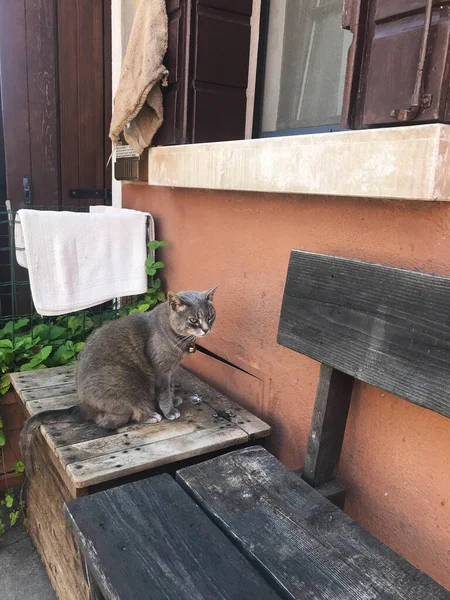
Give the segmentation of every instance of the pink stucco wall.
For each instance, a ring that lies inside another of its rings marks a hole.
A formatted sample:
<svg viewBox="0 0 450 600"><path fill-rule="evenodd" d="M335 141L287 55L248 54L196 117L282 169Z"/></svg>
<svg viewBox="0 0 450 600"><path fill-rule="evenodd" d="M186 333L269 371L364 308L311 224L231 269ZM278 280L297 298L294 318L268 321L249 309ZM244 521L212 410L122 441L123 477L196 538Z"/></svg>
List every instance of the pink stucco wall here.
<svg viewBox="0 0 450 600"><path fill-rule="evenodd" d="M276 344L277 325L290 249L296 248L351 257L450 275L450 205L418 202L383 201L157 188L128 184L124 188L124 206L152 212L156 220L158 238L169 241L163 255L166 285L175 291L183 289L205 289L219 283L216 299L218 317L212 335L205 339L205 345L217 354L242 367L259 378L263 390L260 411L274 428L269 447L289 468L302 467L320 365L315 362ZM353 398L339 475L348 487L347 512L369 530L445 586L450 587L450 420L366 385L357 385ZM255 401L249 386L243 384L238 390L250 405Z"/></svg>

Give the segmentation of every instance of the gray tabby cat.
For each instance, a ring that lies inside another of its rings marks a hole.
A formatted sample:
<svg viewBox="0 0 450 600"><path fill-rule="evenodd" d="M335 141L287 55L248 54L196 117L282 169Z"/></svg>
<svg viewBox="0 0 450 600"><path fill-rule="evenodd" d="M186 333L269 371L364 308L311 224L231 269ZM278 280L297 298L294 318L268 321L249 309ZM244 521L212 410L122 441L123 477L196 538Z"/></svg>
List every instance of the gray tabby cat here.
<svg viewBox="0 0 450 600"><path fill-rule="evenodd" d="M28 474L32 475L30 451L34 436L40 425L59 416L81 411L82 418L95 421L99 426L108 429L117 429L131 422L144 423L156 423L162 420L162 416L173 421L181 416L177 406L183 401L175 395L173 376L182 358L193 349L196 338L205 336L210 330L216 317L213 298L216 287L204 292L186 291L176 293L169 292L167 301L148 313L137 314L110 322L97 330L90 336L80 354L76 374L78 405L63 409L43 411L28 419L21 435L21 447Z"/></svg>

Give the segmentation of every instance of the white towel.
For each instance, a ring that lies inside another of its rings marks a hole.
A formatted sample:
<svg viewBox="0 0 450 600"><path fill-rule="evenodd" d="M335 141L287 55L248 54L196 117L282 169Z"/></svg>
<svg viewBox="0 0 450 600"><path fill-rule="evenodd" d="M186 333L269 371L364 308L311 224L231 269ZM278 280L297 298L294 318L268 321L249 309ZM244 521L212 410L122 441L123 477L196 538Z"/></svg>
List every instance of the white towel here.
<svg viewBox="0 0 450 600"><path fill-rule="evenodd" d="M147 212L136 211L132 209L124 209L110 206L100 205L89 206L90 213L104 213L106 212L110 214L138 213L139 215L145 214L148 218L148 241L155 241L155 229L154 220L151 214Z"/></svg>
<svg viewBox="0 0 450 600"><path fill-rule="evenodd" d="M32 297L37 312L44 316L65 314L94 306L117 297L137 295L147 291L147 279L145 267L146 253L146 230L147 214L126 210L85 213L30 210L23 209L18 211L19 222L15 228L16 255L19 264L28 268Z"/></svg>

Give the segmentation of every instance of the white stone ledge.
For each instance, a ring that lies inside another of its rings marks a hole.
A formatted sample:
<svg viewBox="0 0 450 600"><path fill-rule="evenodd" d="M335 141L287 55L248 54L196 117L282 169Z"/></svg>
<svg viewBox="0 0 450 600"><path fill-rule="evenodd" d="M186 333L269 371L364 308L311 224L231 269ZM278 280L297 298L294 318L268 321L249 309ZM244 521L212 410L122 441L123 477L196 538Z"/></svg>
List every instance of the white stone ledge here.
<svg viewBox="0 0 450 600"><path fill-rule="evenodd" d="M161 186L208 189L320 195L436 201L450 201L450 125L427 125L332 133L153 148L149 153L149 184Z"/></svg>

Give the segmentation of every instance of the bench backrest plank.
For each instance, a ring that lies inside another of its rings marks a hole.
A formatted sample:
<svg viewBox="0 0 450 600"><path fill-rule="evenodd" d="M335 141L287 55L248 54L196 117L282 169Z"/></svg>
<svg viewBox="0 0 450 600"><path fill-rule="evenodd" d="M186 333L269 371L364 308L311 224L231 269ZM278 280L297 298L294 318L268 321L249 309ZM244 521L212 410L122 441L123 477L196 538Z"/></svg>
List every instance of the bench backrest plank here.
<svg viewBox="0 0 450 600"><path fill-rule="evenodd" d="M450 278L351 259L293 250L291 254L279 326L278 343L356 378L446 416L450 418Z"/></svg>

